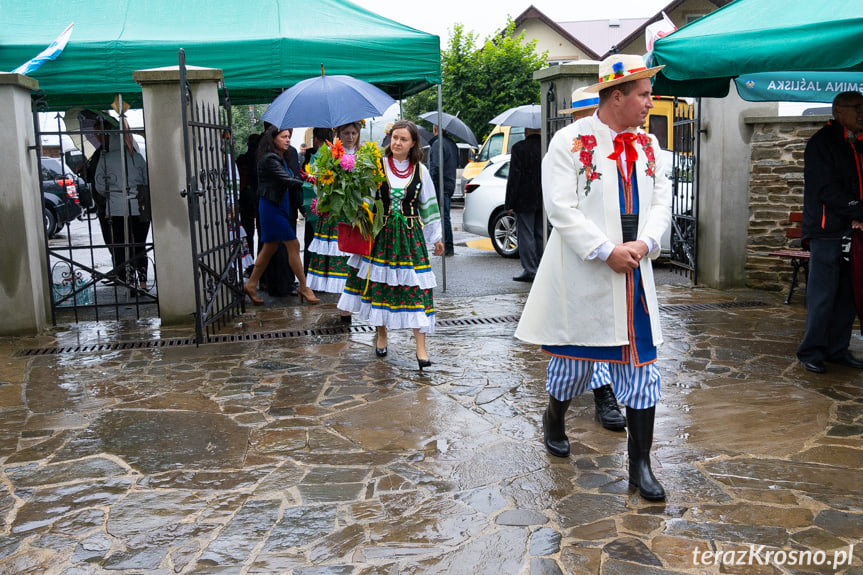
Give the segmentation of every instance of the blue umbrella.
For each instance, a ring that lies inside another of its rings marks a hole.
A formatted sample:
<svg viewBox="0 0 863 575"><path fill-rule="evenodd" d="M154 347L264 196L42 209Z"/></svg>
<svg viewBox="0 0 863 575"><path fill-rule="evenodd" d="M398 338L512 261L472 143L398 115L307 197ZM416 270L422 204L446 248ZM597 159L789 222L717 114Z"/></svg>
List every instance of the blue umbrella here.
<svg viewBox="0 0 863 575"><path fill-rule="evenodd" d="M381 115L396 101L387 94L373 85L347 75L324 76L322 66L322 75L301 81L279 95L268 107L261 119L282 129L313 126L320 127L333 128L365 118Z"/></svg>

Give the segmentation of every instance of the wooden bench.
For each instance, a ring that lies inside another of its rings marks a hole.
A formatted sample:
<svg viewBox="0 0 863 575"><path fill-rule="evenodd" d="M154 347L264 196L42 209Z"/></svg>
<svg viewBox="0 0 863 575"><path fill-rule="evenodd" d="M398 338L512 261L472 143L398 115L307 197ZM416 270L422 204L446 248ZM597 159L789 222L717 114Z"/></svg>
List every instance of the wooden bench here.
<svg viewBox="0 0 863 575"><path fill-rule="evenodd" d="M770 252L769 255L784 258L788 258L793 271L788 294L784 302L786 304L790 304L793 293L797 285L798 272L802 269L808 278L810 252L806 243L801 240L801 244L800 249L783 249ZM802 235L802 231L800 225L802 221L802 212L789 212L789 225L786 229L786 237L793 240L800 240Z"/></svg>

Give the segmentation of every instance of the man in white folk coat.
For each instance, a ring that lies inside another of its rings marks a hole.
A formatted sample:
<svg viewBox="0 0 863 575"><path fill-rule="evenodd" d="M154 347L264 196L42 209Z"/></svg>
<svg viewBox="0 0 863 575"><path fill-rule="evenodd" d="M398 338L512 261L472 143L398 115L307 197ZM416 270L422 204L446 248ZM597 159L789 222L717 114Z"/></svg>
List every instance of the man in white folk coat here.
<svg viewBox="0 0 863 575"><path fill-rule="evenodd" d="M659 147L657 139L640 129L652 105L651 77L662 67L646 69L641 56L616 54L599 63L599 82L586 90L599 93L599 107L593 115L578 120L555 133L542 163L543 201L553 229L516 332L518 339L542 345L542 351L551 355L547 373L549 404L543 416L544 443L550 454L567 458L570 450L563 420L572 398L588 390L596 362L607 362L614 393L626 409L630 484L647 500L664 500L665 491L652 472L650 458L656 404L660 396L660 376L655 364L657 347L662 341L651 260L659 255L661 237L671 221L671 190L664 166L657 165Z"/></svg>

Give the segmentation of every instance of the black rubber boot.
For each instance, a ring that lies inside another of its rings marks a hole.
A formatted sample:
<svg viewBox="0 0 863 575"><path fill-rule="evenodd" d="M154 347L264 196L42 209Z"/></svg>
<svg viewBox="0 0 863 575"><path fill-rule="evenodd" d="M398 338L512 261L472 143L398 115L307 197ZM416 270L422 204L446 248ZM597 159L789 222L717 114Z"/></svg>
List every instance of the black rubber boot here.
<svg viewBox="0 0 863 575"><path fill-rule="evenodd" d="M650 454L653 438L655 411L655 406L647 409L634 409L627 406L628 440L629 470L629 483L638 489L640 495L647 500L656 501L664 500L666 496L665 491L653 474L650 461Z"/></svg>
<svg viewBox="0 0 863 575"><path fill-rule="evenodd" d="M560 401L549 395L549 404L543 415L544 442L547 450L550 454L559 457L568 457L570 453L570 447L568 439L565 433L565 414L572 400Z"/></svg>
<svg viewBox="0 0 863 575"><path fill-rule="evenodd" d="M607 385L593 390L595 406L595 416L604 428L614 431L620 431L625 429L626 425L626 420L621 412L611 386Z"/></svg>

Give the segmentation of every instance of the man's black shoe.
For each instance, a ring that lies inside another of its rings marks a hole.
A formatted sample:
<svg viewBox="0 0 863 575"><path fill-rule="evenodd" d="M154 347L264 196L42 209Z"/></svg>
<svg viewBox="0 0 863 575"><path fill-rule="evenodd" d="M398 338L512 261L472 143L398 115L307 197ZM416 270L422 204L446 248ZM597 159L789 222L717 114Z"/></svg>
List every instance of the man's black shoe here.
<svg viewBox="0 0 863 575"><path fill-rule="evenodd" d="M835 364L857 369L863 369L863 361L856 358L849 352L828 361Z"/></svg>
<svg viewBox="0 0 863 575"><path fill-rule="evenodd" d="M823 362L819 361L802 361L801 363L805 369L811 372L818 373L825 373L826 368Z"/></svg>
<svg viewBox="0 0 863 575"><path fill-rule="evenodd" d="M606 385L593 390L595 406L595 416L604 428L614 431L620 431L626 428L626 420L621 412L614 394L611 385Z"/></svg>
<svg viewBox="0 0 863 575"><path fill-rule="evenodd" d="M535 277L536 276L525 271L521 274L512 278L514 281L527 282L533 282Z"/></svg>

